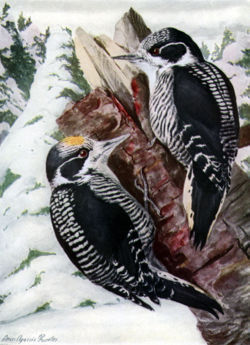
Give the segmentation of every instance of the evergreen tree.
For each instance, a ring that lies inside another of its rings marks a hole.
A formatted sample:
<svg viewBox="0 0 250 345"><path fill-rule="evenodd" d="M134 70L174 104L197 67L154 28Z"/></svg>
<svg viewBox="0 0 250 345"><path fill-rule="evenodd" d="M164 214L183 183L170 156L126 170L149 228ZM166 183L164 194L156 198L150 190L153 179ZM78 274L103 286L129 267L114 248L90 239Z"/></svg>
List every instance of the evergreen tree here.
<svg viewBox="0 0 250 345"><path fill-rule="evenodd" d="M63 44L62 48L71 49L71 55L65 53L56 59L66 61L63 65L66 70L70 73L72 79L72 83L76 85L77 89L75 92L73 89L66 88L61 92L60 97L67 97L71 98L74 102L78 101L90 92L90 87L88 83L84 77L82 70L81 70L79 61L76 55L74 43L72 39L72 33L70 29L66 27L64 30L68 33L70 37L67 43Z"/></svg>
<svg viewBox="0 0 250 345"><path fill-rule="evenodd" d="M250 75L250 49L245 49L241 52L243 53L243 57L238 61L235 64L245 69L246 71L245 70L246 75Z"/></svg>
<svg viewBox="0 0 250 345"><path fill-rule="evenodd" d="M2 16L1 14L0 19L1 23L8 15L8 12L10 8L10 7L6 2L2 10Z"/></svg>
<svg viewBox="0 0 250 345"><path fill-rule="evenodd" d="M4 68L15 81L19 88L23 93L24 98L27 100L29 97L29 90L34 78L34 75L36 70L35 66L36 64L34 59L30 55L28 51L27 47L24 46L22 39L14 21L8 20L8 13L5 6L3 10L4 20L1 24L3 28L5 28L11 36L13 42L10 47L10 51L0 50L0 59Z"/></svg>
<svg viewBox="0 0 250 345"><path fill-rule="evenodd" d="M3 71L0 77L0 122L6 122L11 126L24 108L29 97L30 88L33 81L36 70L40 64L44 62L46 54L46 43L49 36L49 29L46 30L45 34L40 33L40 34L33 37L33 43L27 43L23 37L23 33L32 23L30 18L26 19L21 12L16 24L9 14L10 6L5 4L0 15L0 25L6 32L6 37L11 37L11 41L9 46L0 50L0 60L1 68Z"/></svg>
<svg viewBox="0 0 250 345"><path fill-rule="evenodd" d="M244 124L249 124L250 122L250 104L246 103L243 103L239 108L239 115L241 119L245 120L246 123Z"/></svg>
<svg viewBox="0 0 250 345"><path fill-rule="evenodd" d="M9 86L7 86L8 74L7 76L5 72L0 78L0 123L2 122L6 122L11 126L14 122L16 120L17 116L13 110L13 108L17 110L16 112L18 112L18 104L12 104L12 111L10 110L10 106L9 106L11 102L14 103L12 97L13 99L13 92Z"/></svg>
<svg viewBox="0 0 250 345"><path fill-rule="evenodd" d="M246 97L250 98L250 84L245 91L244 90L243 96L248 96Z"/></svg>
<svg viewBox="0 0 250 345"><path fill-rule="evenodd" d="M234 64L241 67L245 70L245 72L246 76L250 76L250 49L245 49L242 51L243 55L241 59ZM250 123L250 104L245 102L239 107L239 113L241 118L247 122L245 123ZM246 90L244 92L242 96L247 96L249 99L250 97L250 86L248 86Z"/></svg>
<svg viewBox="0 0 250 345"><path fill-rule="evenodd" d="M19 31L23 31L28 28L31 24L31 20L30 16L27 20L23 17L23 13L22 12L19 16L17 24L18 24L18 29Z"/></svg>
<svg viewBox="0 0 250 345"><path fill-rule="evenodd" d="M231 31L227 29L225 29L221 45L221 47L220 47L216 44L215 43L215 48L212 54L212 61L216 61L221 59L223 55L224 50L226 47L227 46L232 43L236 41L235 40Z"/></svg>
<svg viewBox="0 0 250 345"><path fill-rule="evenodd" d="M37 62L38 64L42 64L44 62L46 55L46 45L49 35L50 37L50 32L49 28L47 28L45 34L41 33L40 34L39 36L35 36L33 39L34 43L32 44L31 48L35 50L35 57L37 58Z"/></svg>
<svg viewBox="0 0 250 345"><path fill-rule="evenodd" d="M203 56L205 59L206 60L209 58L210 54L210 52L207 45L203 42L202 41L201 51L203 55Z"/></svg>

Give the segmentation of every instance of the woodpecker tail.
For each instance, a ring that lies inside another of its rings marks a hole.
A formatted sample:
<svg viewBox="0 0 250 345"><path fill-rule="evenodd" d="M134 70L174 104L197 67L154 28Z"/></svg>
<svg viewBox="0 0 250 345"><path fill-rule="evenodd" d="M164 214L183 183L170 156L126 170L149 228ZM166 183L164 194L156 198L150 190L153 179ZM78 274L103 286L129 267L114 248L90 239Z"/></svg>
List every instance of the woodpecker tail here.
<svg viewBox="0 0 250 345"><path fill-rule="evenodd" d="M194 234L194 244L196 248L203 248L215 222L224 200L226 194L226 190L223 192L216 187L199 168L192 166L188 171L186 178L184 187L183 202L187 214L189 227L191 231L190 236L191 238Z"/></svg>
<svg viewBox="0 0 250 345"><path fill-rule="evenodd" d="M217 312L219 312L223 314L223 310L219 303L214 300L213 298L208 296L204 291L193 285L166 272L161 271L157 270L157 274L160 280L157 282L155 287L156 293L159 298L169 299L180 303L185 305L189 307L200 309L208 312L214 315L217 319L219 318Z"/></svg>

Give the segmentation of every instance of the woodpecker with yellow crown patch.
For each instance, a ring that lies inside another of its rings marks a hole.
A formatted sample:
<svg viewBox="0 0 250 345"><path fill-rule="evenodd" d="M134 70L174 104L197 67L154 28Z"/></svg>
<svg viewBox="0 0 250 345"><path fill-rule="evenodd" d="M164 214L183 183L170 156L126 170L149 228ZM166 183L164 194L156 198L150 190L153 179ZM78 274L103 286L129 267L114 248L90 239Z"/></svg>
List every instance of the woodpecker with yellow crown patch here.
<svg viewBox="0 0 250 345"><path fill-rule="evenodd" d="M145 302L141 297L147 297L153 302L159 304L159 298L170 299L195 308L206 310L217 317L217 311L222 312L220 305L201 290L181 279L175 277L152 264L152 245L154 234L154 225L152 219L142 206L124 189L117 178L107 165L108 159L112 151L129 136L125 135L111 140L99 141L81 137L67 137L53 147L48 153L46 165L47 176L52 189L50 209L52 223L58 241L74 265L91 281L114 293L148 309L153 310L150 304Z"/></svg>
<svg viewBox="0 0 250 345"><path fill-rule="evenodd" d="M205 61L199 48L192 38L185 33L174 28L166 28L149 35L141 42L137 51L133 54L114 57L115 59L128 60L138 65L148 75L150 92L150 102L149 106L151 127L155 135L186 168L187 172L184 188L183 201L186 212L191 233L194 237L194 245L202 249L206 242L207 237L214 224L230 186L231 170L237 151L237 145L239 130L238 112L233 88L229 80L221 70L211 63Z"/></svg>

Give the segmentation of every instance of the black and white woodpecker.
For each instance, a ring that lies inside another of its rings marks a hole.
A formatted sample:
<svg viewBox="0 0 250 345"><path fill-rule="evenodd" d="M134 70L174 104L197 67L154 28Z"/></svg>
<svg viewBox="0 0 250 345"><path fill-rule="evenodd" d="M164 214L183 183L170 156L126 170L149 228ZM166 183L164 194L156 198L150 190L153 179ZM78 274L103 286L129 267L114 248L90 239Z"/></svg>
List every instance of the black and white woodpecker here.
<svg viewBox="0 0 250 345"><path fill-rule="evenodd" d="M129 136L125 135L111 140L103 141L95 141L89 138L77 137L67 137L53 147L48 154L46 165L47 177L50 183L52 190L50 209L52 224L58 241L74 265L91 281L114 293L148 309L154 309L140 297L147 297L155 303L159 304L159 298L170 299L195 308L206 310L217 317L216 311L222 312L220 305L201 290L187 282L175 277L152 264L152 243L154 235L154 224L150 216L144 209L122 186L117 178L107 165L108 158L113 150Z"/></svg>
<svg viewBox="0 0 250 345"><path fill-rule="evenodd" d="M194 245L202 249L206 242L207 237L214 224L230 186L231 170L237 151L237 145L239 129L238 113L234 91L230 82L223 72L214 65L204 60L200 49L190 36L174 28L165 28L146 37L140 44L137 51L133 54L114 57L116 59L128 60L138 65L148 76L150 92L150 102L149 107L151 127L155 135L187 169L183 197L183 202L186 212L191 233L194 237Z"/></svg>

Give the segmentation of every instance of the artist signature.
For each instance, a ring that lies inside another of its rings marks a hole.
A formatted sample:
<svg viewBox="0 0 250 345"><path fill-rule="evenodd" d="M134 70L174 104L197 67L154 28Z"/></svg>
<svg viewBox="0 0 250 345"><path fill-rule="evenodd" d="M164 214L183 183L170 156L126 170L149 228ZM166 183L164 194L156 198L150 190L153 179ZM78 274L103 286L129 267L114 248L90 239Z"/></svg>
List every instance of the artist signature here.
<svg viewBox="0 0 250 345"><path fill-rule="evenodd" d="M48 336L45 334L40 334L37 336L25 336L21 334L15 337L10 336L6 334L5 336L0 339L0 344L4 344L13 343L19 344L36 343L55 343L59 340L56 337L52 336Z"/></svg>

